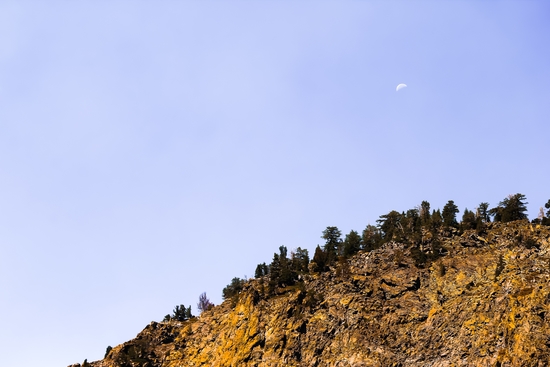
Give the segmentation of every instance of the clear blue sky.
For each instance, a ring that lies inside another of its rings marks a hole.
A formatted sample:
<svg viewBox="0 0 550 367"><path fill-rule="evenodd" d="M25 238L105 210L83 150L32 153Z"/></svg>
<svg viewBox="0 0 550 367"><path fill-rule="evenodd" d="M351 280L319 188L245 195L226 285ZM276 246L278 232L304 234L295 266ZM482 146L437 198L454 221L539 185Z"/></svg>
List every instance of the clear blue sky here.
<svg viewBox="0 0 550 367"><path fill-rule="evenodd" d="M427 199L435 209L453 199L462 211L486 200L493 206L510 194L526 194L531 220L550 197L549 183L550 49L550 5L549 1L243 1L233 2L127 1L86 1L0 2L0 316L0 366L59 366L102 358L106 348L130 339L152 320L160 320L178 304L191 304L195 312L199 293L206 292L215 303L221 302L221 290L235 276L253 275L256 264L270 261L278 246L315 248L325 226L337 226L344 232L360 230L391 210L405 211ZM396 93L398 83L409 85Z"/></svg>

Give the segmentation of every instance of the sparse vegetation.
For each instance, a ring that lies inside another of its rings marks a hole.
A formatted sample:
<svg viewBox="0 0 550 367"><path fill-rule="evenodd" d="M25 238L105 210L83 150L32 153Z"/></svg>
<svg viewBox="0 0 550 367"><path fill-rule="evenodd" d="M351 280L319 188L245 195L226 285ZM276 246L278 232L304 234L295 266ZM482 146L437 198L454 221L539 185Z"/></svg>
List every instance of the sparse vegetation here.
<svg viewBox="0 0 550 367"><path fill-rule="evenodd" d="M226 300L231 299L233 304L235 304L238 299L239 294L243 288L245 281L244 279L241 279L237 277L234 277L229 285L228 285L223 289L222 294L223 299Z"/></svg>
<svg viewBox="0 0 550 367"><path fill-rule="evenodd" d="M214 304L210 301L205 292L203 292L199 297L199 301L197 304L197 308L202 314L202 312L210 310L213 306L214 308Z"/></svg>
<svg viewBox="0 0 550 367"><path fill-rule="evenodd" d="M182 304L183 305L178 305L174 307L173 314L171 315L166 315L163 320L164 322L173 320L176 321L180 321L180 322L188 320L194 317L191 310L191 306L186 307Z"/></svg>
<svg viewBox="0 0 550 367"><path fill-rule="evenodd" d="M346 277L349 273L348 259L360 251L372 251L390 242L402 243L407 254L402 256L410 256L417 267L424 268L434 261L448 253L443 243L445 239L473 230L477 236L484 236L493 216L495 222L506 222L527 219L526 196L520 193L506 197L497 207L489 209L489 203L482 201L474 211L464 209L461 220L457 222L458 207L453 200L449 200L441 210L433 209L428 201L422 201L418 207L401 212L394 210L380 216L376 226L368 224L360 236L357 231L351 230L342 241L342 232L335 226L327 226L321 237L326 241L323 246L317 245L311 261L306 250L299 248L292 252L289 259L287 247L280 245L278 253L274 253L272 261L268 266L265 262L257 265L254 278L260 279L263 290L265 280L267 289L265 293L272 296L277 293L277 288L285 288L303 280L303 275L327 272L331 269L335 269L338 277ZM235 303L244 283L243 279L235 278L223 291L223 299L231 299ZM550 225L550 199L544 206L549 211L533 223ZM537 248L538 244L528 237L516 240L516 245L520 244L528 248ZM447 269L442 265L438 265L437 272L444 275ZM393 260L401 263L401 258ZM498 266L497 273L503 270Z"/></svg>
<svg viewBox="0 0 550 367"><path fill-rule="evenodd" d="M457 335L464 327L481 329L485 345L497 339L495 332L506 329L509 321L539 325L547 319L545 309L539 306L549 298L545 286L548 270L548 244L550 228L521 219L512 223L490 222L482 216L483 210L465 211L457 227L445 225L438 209L431 212L429 203L423 202L419 207L401 212L393 211L381 217L379 227L367 226L365 237L351 231L342 242L337 227L327 227L334 236L327 236L328 247L318 246L311 262L307 251L299 248L291 252L281 245L270 264L258 264L255 281L235 278L224 290L225 305L211 311L210 316L183 323L150 324L142 335L148 335L149 339L138 337L133 343L105 352L108 363L124 365L145 365L149 360L164 361L166 345L171 343L185 353L175 358L185 358L201 351L220 335L230 335L231 349L218 344L219 355L237 350L251 346L274 356L281 356L281 349L297 365L302 362L306 351L312 355L323 356L322 351L307 349L314 339L320 346L334 335L352 330L359 335L376 335L382 323L390 333L380 338L398 351L402 347L401 339L412 345L425 330L425 319L440 320L433 336L452 330ZM500 328L486 328L485 318L477 319L478 310L490 307ZM191 308L180 305L165 320L190 320ZM199 298L198 309L204 311L211 306L204 292ZM277 344L268 344L262 330L267 330L279 340ZM460 337L463 347L471 347L471 334ZM301 343L288 342L288 329L300 339ZM473 316L466 320L456 320L459 312ZM335 262L328 261L329 255L335 248L337 257ZM400 332L411 325L422 332ZM423 345L429 345L433 337L425 337ZM510 307L509 299L521 301ZM253 362L260 363L262 357L260 353ZM246 354L235 365L243 365ZM527 338L523 338L517 345L525 345ZM389 365L387 360L381 360L379 365ZM373 241L367 246L363 238ZM203 354L202 360L208 360L209 355ZM419 355L426 350L419 346ZM229 310L231 304L240 306ZM333 361L324 354L324 360ZM225 319L233 322L218 322Z"/></svg>

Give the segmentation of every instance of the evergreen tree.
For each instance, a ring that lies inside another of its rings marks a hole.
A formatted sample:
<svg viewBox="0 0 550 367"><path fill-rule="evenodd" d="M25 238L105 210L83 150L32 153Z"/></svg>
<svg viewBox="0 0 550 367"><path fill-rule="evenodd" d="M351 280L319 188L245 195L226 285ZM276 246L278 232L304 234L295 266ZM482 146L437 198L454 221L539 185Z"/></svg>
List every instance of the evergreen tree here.
<svg viewBox="0 0 550 367"><path fill-rule="evenodd" d="M392 210L387 214L381 216L377 221L379 223L379 227L383 235L383 242L388 242L394 239L403 234L403 227L401 222L403 215L396 211Z"/></svg>
<svg viewBox="0 0 550 367"><path fill-rule="evenodd" d="M479 216L477 216L476 219L476 226L475 228L478 235L481 235L485 233L486 229L487 226L485 221Z"/></svg>
<svg viewBox="0 0 550 367"><path fill-rule="evenodd" d="M475 229L477 226L477 220L476 216L474 212L470 211L466 208L465 209L462 217L461 228L463 230Z"/></svg>
<svg viewBox="0 0 550 367"><path fill-rule="evenodd" d="M414 208L407 211L406 214L402 215L404 219L403 226L407 234L410 235L414 233L420 232L421 222L421 220L418 209Z"/></svg>
<svg viewBox="0 0 550 367"><path fill-rule="evenodd" d="M430 224L431 217L430 212L430 203L427 201L422 201L419 212L420 220L422 226L429 226Z"/></svg>
<svg viewBox="0 0 550 367"><path fill-rule="evenodd" d="M269 267L270 267L269 282L269 287L270 293L273 293L280 280L282 271L281 270L281 265L280 258L279 254L275 253L274 254L273 259Z"/></svg>
<svg viewBox="0 0 550 367"><path fill-rule="evenodd" d="M302 249L298 247L295 252L291 252L291 266L294 271L300 273L306 272L308 271L309 259L309 254L307 249Z"/></svg>
<svg viewBox="0 0 550 367"><path fill-rule="evenodd" d="M255 270L255 278L260 278L269 274L269 268L266 264L265 261L264 263L258 264Z"/></svg>
<svg viewBox="0 0 550 367"><path fill-rule="evenodd" d="M328 270L327 257L326 253L321 249L319 245L317 245L312 262L314 264L317 271L322 272Z"/></svg>
<svg viewBox="0 0 550 367"><path fill-rule="evenodd" d="M189 305L187 309L185 311L185 317L188 319L190 319L195 316L192 315L191 309L191 305Z"/></svg>
<svg viewBox="0 0 550 367"><path fill-rule="evenodd" d="M363 250L367 251L371 251L377 248L381 245L382 241L382 235L377 227L369 224L363 231L362 236L362 240Z"/></svg>
<svg viewBox="0 0 550 367"><path fill-rule="evenodd" d="M439 209L438 210L434 210L431 217L431 226L432 230L437 231L437 229L441 227L443 223L443 218Z"/></svg>
<svg viewBox="0 0 550 367"><path fill-rule="evenodd" d="M341 237L341 231L337 227L333 226L332 227L328 226L323 232L322 238L326 240L324 247L324 251L326 255L327 265L329 265L335 262L342 242Z"/></svg>
<svg viewBox="0 0 550 367"><path fill-rule="evenodd" d="M243 288L245 281L244 279L241 279L237 277L234 277L229 285L226 286L222 291L222 296L224 300L230 299L238 296L238 295Z"/></svg>
<svg viewBox="0 0 550 367"><path fill-rule="evenodd" d="M274 254L273 260L270 266L270 281L269 283L270 291L274 291L276 286L286 286L294 284L295 274L291 266L290 260L287 256L288 252L286 246L279 246L279 254L275 253Z"/></svg>
<svg viewBox="0 0 550 367"><path fill-rule="evenodd" d="M510 195L502 201L500 202L498 206L489 210L490 215L494 216L495 221L508 222L518 220L527 219L527 215L526 213L527 209L526 204L527 204L525 195L518 193L514 195Z"/></svg>
<svg viewBox="0 0 550 367"><path fill-rule="evenodd" d="M280 246L279 249L280 253L279 258L281 271L280 272L279 285L286 286L294 284L294 273L292 269L290 260L287 256L288 251L286 246Z"/></svg>
<svg viewBox="0 0 550 367"><path fill-rule="evenodd" d="M442 214L443 219L443 223L445 226L452 227L457 227L458 223L456 219L456 215L459 211L457 206L455 205L453 200L449 200L445 206L444 206Z"/></svg>
<svg viewBox="0 0 550 367"><path fill-rule="evenodd" d="M361 248L362 244L362 240L357 231L351 230L349 234L347 234L345 240L344 239L343 252L343 256L347 258L353 255L358 252Z"/></svg>
<svg viewBox="0 0 550 367"><path fill-rule="evenodd" d="M173 313L171 319L182 322L187 320L193 317L191 313L191 307L190 305L187 309L182 303L182 305L178 305L174 308Z"/></svg>
<svg viewBox="0 0 550 367"><path fill-rule="evenodd" d="M479 204L478 209L478 215L481 219L482 221L486 223L490 222L489 207L489 203L485 202L483 202Z"/></svg>

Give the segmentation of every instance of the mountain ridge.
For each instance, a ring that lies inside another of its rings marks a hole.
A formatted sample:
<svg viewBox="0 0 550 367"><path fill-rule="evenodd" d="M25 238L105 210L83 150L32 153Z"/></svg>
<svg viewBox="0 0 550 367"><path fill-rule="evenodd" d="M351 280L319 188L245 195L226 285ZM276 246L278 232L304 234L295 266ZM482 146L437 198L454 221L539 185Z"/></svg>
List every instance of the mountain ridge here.
<svg viewBox="0 0 550 367"><path fill-rule="evenodd" d="M550 319L550 227L523 221L488 223L484 234L479 234L474 230L458 231L450 228L440 240L444 256L420 266L406 243L390 242L372 251L362 251L326 272L303 275L303 280L291 286L275 288L275 295L267 292L267 277L246 281L239 295L187 321L152 322L133 339L113 348L103 360L85 364L95 367L250 366L488 366L544 366L550 361L550 329L546 327Z"/></svg>

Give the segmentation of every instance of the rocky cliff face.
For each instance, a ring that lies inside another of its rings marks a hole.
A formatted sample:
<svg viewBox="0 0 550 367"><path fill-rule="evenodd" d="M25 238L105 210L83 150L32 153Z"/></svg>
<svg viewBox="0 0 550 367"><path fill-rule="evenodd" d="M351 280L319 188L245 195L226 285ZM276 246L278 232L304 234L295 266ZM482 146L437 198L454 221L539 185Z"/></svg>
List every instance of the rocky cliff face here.
<svg viewBox="0 0 550 367"><path fill-rule="evenodd" d="M461 235L451 234L442 241L447 254L424 268L417 267L405 246L394 242L370 253L360 253L349 260L349 267L321 274L307 275L303 284L278 290L278 295L270 297L264 295L264 286L259 279L249 281L234 305L229 300L196 318L186 322L151 323L134 339L114 348L104 360L90 363L93 367L271 366L548 366L550 362L550 227L534 226L524 221L506 224L492 223L482 237L470 231Z"/></svg>

